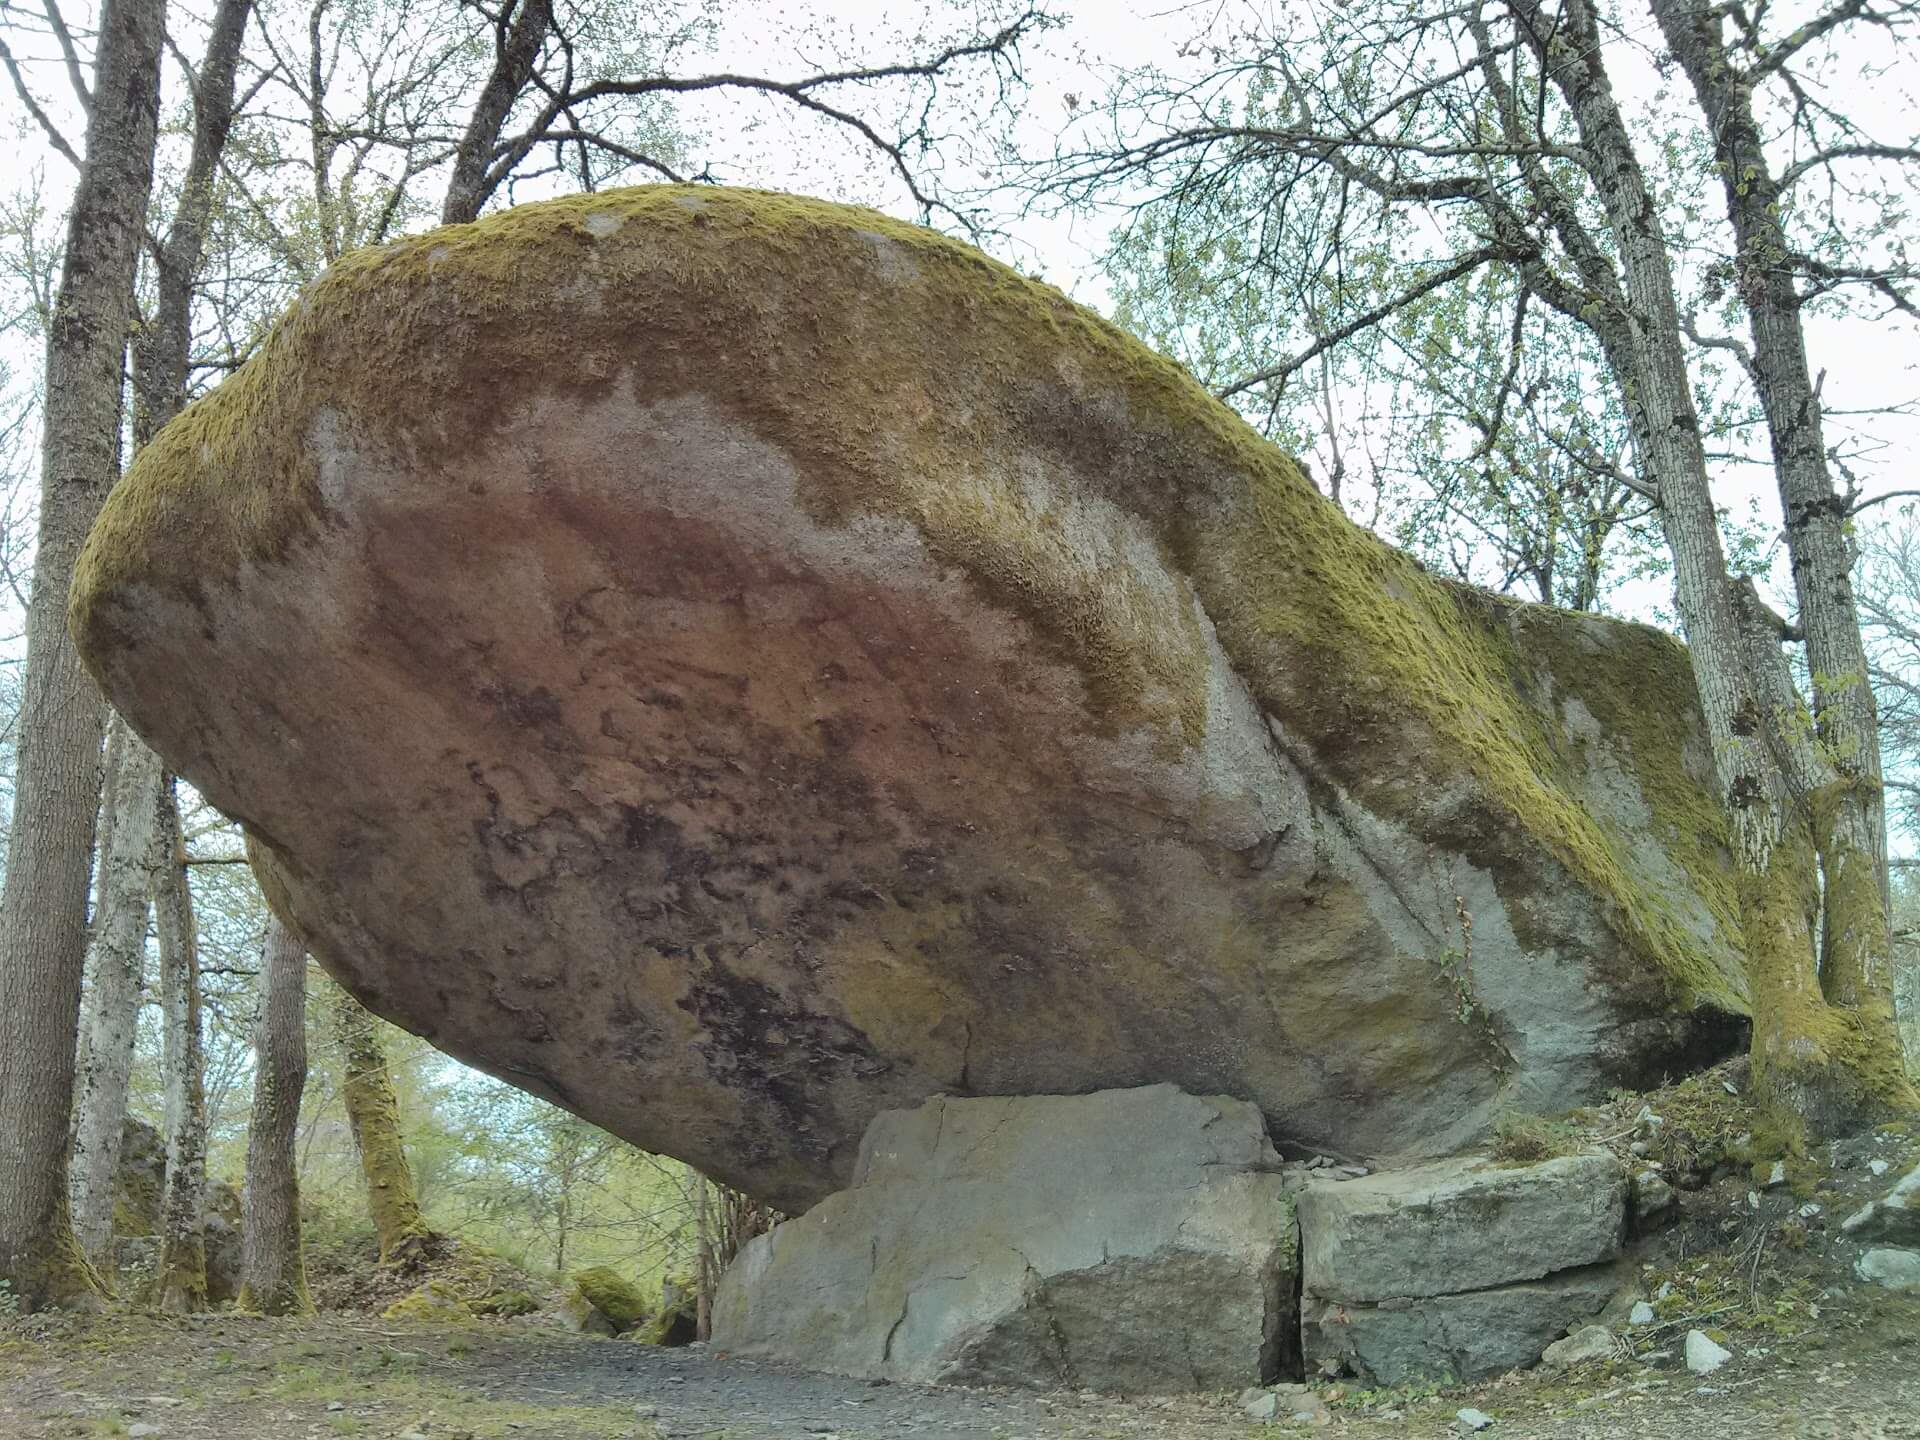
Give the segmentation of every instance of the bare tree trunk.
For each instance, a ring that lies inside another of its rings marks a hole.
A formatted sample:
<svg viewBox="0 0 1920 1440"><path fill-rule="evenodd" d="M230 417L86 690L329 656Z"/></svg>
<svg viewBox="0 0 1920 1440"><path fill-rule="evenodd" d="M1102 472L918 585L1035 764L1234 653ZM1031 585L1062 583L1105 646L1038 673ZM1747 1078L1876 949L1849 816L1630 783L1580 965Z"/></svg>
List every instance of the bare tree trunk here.
<svg viewBox="0 0 1920 1440"><path fill-rule="evenodd" d="M116 1185L145 964L149 889L155 861L155 805L161 773L158 757L115 716L110 741L114 786L107 805L113 816L101 858L97 906L91 932L90 965L92 982L85 1009L82 1064L76 1096L72 1161L69 1181L75 1238L104 1281L111 1279Z"/></svg>
<svg viewBox="0 0 1920 1440"><path fill-rule="evenodd" d="M370 1216L377 1231L380 1262L409 1266L434 1251L438 1241L421 1214L403 1144L398 1101L375 1018L346 991L335 984L329 1006L344 1060L343 1098L362 1167Z"/></svg>
<svg viewBox="0 0 1920 1440"><path fill-rule="evenodd" d="M256 1067L246 1166L243 1225L243 1278L237 1304L240 1309L273 1315L311 1312L302 1254L295 1141L307 1071L305 1028L306 954L300 941L277 919L270 919L263 948L255 1036Z"/></svg>
<svg viewBox="0 0 1920 1440"><path fill-rule="evenodd" d="M154 314L137 336L134 346L134 434L136 445L143 445L185 405L191 354L191 305L212 218L217 167L231 129L235 105L235 81L243 37L254 7L253 0L220 0L214 15L207 48L193 88L194 128L192 148L180 195L168 232L157 254L157 294Z"/></svg>
<svg viewBox="0 0 1920 1440"><path fill-rule="evenodd" d="M500 11L503 17L512 12L511 22L501 24L495 39L495 63L470 115L468 124L454 153L453 168L443 202L442 224L473 222L500 181L494 169L501 130L516 100L528 85L553 21L552 0L521 0L516 14L509 5Z"/></svg>
<svg viewBox="0 0 1920 1440"><path fill-rule="evenodd" d="M207 1286L204 1234L206 1128L197 937L174 780L168 775L162 785L158 828L164 863L156 873L153 900L161 966L164 1045L166 1161L161 1206L160 1244L154 1280L154 1304L163 1311L194 1311L205 1307Z"/></svg>
<svg viewBox="0 0 1920 1440"><path fill-rule="evenodd" d="M73 1237L67 1187L67 1149L86 938L86 904L100 781L103 705L66 632L66 599L76 553L118 471L122 373L138 256L152 184L165 0L107 0L101 9L85 156L67 225L61 284L48 330L41 499L16 758L15 801L0 914L0 1275L26 1307L92 1298L100 1287Z"/></svg>

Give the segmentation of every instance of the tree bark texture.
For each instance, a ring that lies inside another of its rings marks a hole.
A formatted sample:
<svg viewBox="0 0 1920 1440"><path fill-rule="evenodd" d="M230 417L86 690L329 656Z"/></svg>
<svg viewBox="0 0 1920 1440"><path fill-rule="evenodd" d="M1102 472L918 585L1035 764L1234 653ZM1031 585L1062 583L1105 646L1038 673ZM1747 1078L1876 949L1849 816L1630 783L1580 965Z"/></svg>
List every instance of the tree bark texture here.
<svg viewBox="0 0 1920 1440"><path fill-rule="evenodd" d="M187 171L168 233L158 249L155 312L139 332L134 345L134 392L133 431L136 446L143 445L185 405L191 358L191 306L211 224L218 167L234 118L236 74L245 31L254 7L253 0L219 0L193 93L194 131Z"/></svg>
<svg viewBox="0 0 1920 1440"><path fill-rule="evenodd" d="M270 919L263 948L254 1039L256 1063L245 1176L243 1223L243 1270L239 1309L272 1315L309 1313L312 1308L306 1285L301 1238L295 1141L307 1071L305 1027L306 956L302 944L278 919Z"/></svg>
<svg viewBox="0 0 1920 1440"><path fill-rule="evenodd" d="M197 938L174 777L166 776L160 794L158 831L163 862L154 875L153 903L160 958L163 1023L164 1112L166 1151L158 1257L155 1269L153 1303L162 1311L185 1312L205 1308L207 1286L204 1235L206 1180L206 1119Z"/></svg>
<svg viewBox="0 0 1920 1440"><path fill-rule="evenodd" d="M1855 794L1878 785L1829 784L1810 794L1795 780L1810 758L1792 753L1795 704L1777 690L1774 666L1785 675L1775 636L1771 661L1755 653L1735 611L1687 365L1668 246L1653 196L1601 61L1600 23L1588 0L1570 0L1553 20L1532 0L1513 0L1514 13L1534 38L1552 81L1573 112L1625 277L1632 370L1619 378L1635 414L1643 465L1658 488L1661 522L1675 566L1676 589L1726 810L1734 826L1753 1005L1755 1070L1761 1100L1818 1134L1849 1130L1912 1101L1902 1070L1884 1063L1889 1046L1899 1055L1888 1004L1883 1023L1876 1003L1838 1020L1823 1001L1820 937L1803 902L1819 892L1820 860L1850 854L1846 887L1827 899L1847 929L1830 937L1854 953L1874 946L1872 916L1860 912L1860 876L1873 867ZM1827 981L1859 967L1843 958L1828 965ZM1856 646L1859 627L1846 590ZM1827 867L1829 893L1838 872Z"/></svg>
<svg viewBox="0 0 1920 1440"><path fill-rule="evenodd" d="M1892 966L1882 765L1876 713L1853 587L1848 507L1833 485L1824 439L1822 405L1811 374L1796 276L1781 219L1783 196L1764 149L1750 80L1735 64L1723 37L1724 14L1689 0L1657 0L1653 11L1671 50L1688 77L1710 129L1736 245L1736 279L1750 325L1750 370L1766 418L1812 686L1812 714L1834 782L1813 818L1828 893L1822 988L1829 1002L1870 1015L1891 1010ZM1857 881L1863 870L1873 872L1873 894Z"/></svg>
<svg viewBox="0 0 1920 1440"><path fill-rule="evenodd" d="M497 183L490 175L502 129L516 101L528 85L553 21L552 0L521 0L503 7L496 39L495 62L470 115L466 128L456 149L441 216L443 225L476 220Z"/></svg>
<svg viewBox="0 0 1920 1440"><path fill-rule="evenodd" d="M159 758L117 716L111 721L114 785L108 804L113 816L100 862L97 907L92 927L89 966L92 984L86 998L83 1034L84 1057L77 1089L70 1185L74 1232L83 1253L105 1279L113 1272L113 1220L121 1146L145 966L150 890L158 859L156 819L162 773Z"/></svg>
<svg viewBox="0 0 1920 1440"><path fill-rule="evenodd" d="M61 283L48 329L41 495L36 562L29 602L14 811L0 915L0 1275L26 1307L91 1297L99 1288L74 1239L68 1205L66 1152L86 938L86 904L100 782L103 705L67 634L65 610L74 559L118 470L122 368L131 317L134 280L152 184L165 0L105 0L100 16L85 156L67 225Z"/></svg>
<svg viewBox="0 0 1920 1440"><path fill-rule="evenodd" d="M369 1214L376 1228L381 1263L412 1264L431 1251L435 1239L418 1205L402 1138L398 1100L375 1018L345 990L335 984L329 1006L344 1065L343 1098L361 1164L367 1192Z"/></svg>

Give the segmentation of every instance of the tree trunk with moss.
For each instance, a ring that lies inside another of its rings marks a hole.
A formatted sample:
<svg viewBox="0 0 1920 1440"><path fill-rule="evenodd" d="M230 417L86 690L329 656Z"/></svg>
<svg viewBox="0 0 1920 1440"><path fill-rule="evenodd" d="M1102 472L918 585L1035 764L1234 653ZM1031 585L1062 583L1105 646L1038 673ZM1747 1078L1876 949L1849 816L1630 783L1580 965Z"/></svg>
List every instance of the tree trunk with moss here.
<svg viewBox="0 0 1920 1440"><path fill-rule="evenodd" d="M1891 956L1891 934L1880 884L1883 868L1852 827L1859 810L1847 806L1857 782L1836 767L1797 691L1781 645L1778 621L1764 606L1750 577L1735 584L1732 594L1761 708L1776 743L1790 797L1781 803L1790 820L1765 875L1743 876L1743 901L1755 1022L1753 1050L1756 1092L1766 1105L1803 1128L1803 1138L1849 1133L1915 1104L1895 1019L1889 958L1885 983L1872 984L1861 956Z"/></svg>
<svg viewBox="0 0 1920 1440"><path fill-rule="evenodd" d="M67 223L61 279L47 331L41 492L17 744L14 805L0 915L0 1274L21 1304L90 1303L101 1287L74 1239L69 1203L67 1154L85 951L90 870L100 790L104 706L67 633L66 608L74 560L119 469L123 361L132 315L134 281L152 185L165 9L164 0L107 0L100 12L84 157Z"/></svg>
<svg viewBox="0 0 1920 1440"><path fill-rule="evenodd" d="M329 1006L344 1065L343 1098L360 1160L367 1193L369 1214L376 1229L381 1263L412 1265L432 1252L437 1240L421 1214L404 1148L398 1099L375 1018L349 994L335 985Z"/></svg>
<svg viewBox="0 0 1920 1440"><path fill-rule="evenodd" d="M307 1071L305 1032L306 957L303 945L278 919L270 919L263 947L254 1038L256 1064L245 1173L242 1281L237 1303L240 1310L272 1315L309 1313L312 1309L305 1278L300 1225L295 1141Z"/></svg>
<svg viewBox="0 0 1920 1440"><path fill-rule="evenodd" d="M1528 23L1550 75L1575 117L1626 282L1625 309L1632 319L1626 363L1610 355L1634 422L1642 464L1657 486L1661 524L1674 562L1678 600L1725 807L1733 825L1754 1018L1753 1054L1758 1098L1807 1135L1844 1133L1915 1104L1899 1058L1891 1007L1871 998L1874 953L1885 954L1887 915L1872 874L1879 860L1862 825L1861 778L1840 774L1815 744L1779 648L1780 628L1764 626L1749 585L1737 592L1727 574L1660 213L1603 63L1601 24L1590 0L1570 0L1557 16L1547 16L1535 0L1516 0L1514 12ZM1805 905L1823 876L1834 927L1818 935Z"/></svg>
<svg viewBox="0 0 1920 1440"><path fill-rule="evenodd" d="M174 781L170 775L162 783L158 826L163 863L156 873L153 898L162 980L164 1103L166 1153L153 1303L163 1311L184 1312L202 1309L206 1303L207 1280L204 1238L206 1127L197 937Z"/></svg>
<svg viewBox="0 0 1920 1440"><path fill-rule="evenodd" d="M1779 1097L1805 1110L1838 1112L1807 1115L1819 1128L1866 1122L1915 1103L1906 1083L1895 1017L1881 753L1876 715L1851 574L1853 562L1847 506L1834 487L1823 432L1823 406L1808 358L1801 299L1782 220L1788 201L1770 161L1754 104L1754 87L1726 40L1727 11L1696 0L1654 0L1654 14L1707 119L1728 218L1734 232L1738 288L1747 314L1751 346L1740 356L1759 394L1766 419L1812 689L1811 731L1798 706L1782 715L1784 743L1810 749L1802 799L1823 884L1820 996L1824 1009L1804 1039L1833 1077L1811 1092Z"/></svg>
<svg viewBox="0 0 1920 1440"><path fill-rule="evenodd" d="M90 982L82 1024L82 1052L75 1104L70 1190L74 1230L81 1251L109 1283L113 1267L113 1219L122 1135L127 1115L136 1023L143 988L150 887L156 861L156 804L161 776L160 759L116 716L110 729L108 769L114 779L107 801L89 958Z"/></svg>

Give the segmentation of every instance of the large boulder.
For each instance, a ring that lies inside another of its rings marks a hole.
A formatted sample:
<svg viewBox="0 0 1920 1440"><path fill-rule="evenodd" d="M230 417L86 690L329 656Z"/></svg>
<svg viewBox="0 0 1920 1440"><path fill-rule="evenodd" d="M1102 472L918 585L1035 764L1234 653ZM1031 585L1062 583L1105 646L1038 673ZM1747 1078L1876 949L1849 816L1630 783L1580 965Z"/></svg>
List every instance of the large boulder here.
<svg viewBox="0 0 1920 1440"><path fill-rule="evenodd" d="M77 567L72 629L105 693L176 769L249 828L272 904L369 1007L465 1060L794 1211L847 1183L868 1121L936 1094L1074 1093L1164 1080L1255 1101L1281 1137L1336 1154L1443 1154L1468 1144L1504 1106L1550 1111L1723 1054L1747 1005L1723 826L1684 649L1659 631L1515 603L1438 579L1362 530L1186 374L1059 295L951 241L863 210L768 194L663 186L542 203L346 257L304 293L244 368L147 446L109 501Z"/></svg>
<svg viewBox="0 0 1920 1440"><path fill-rule="evenodd" d="M123 1127L113 1220L117 1267L123 1272L151 1271L157 1261L166 1163L165 1139L155 1126L130 1116ZM236 1297L242 1279L242 1197L237 1188L222 1181L208 1184L202 1233L207 1299L217 1304Z"/></svg>
<svg viewBox="0 0 1920 1440"><path fill-rule="evenodd" d="M1302 1247L1302 1350L1309 1372L1355 1374L1368 1384L1390 1386L1443 1379L1476 1380L1538 1361L1544 1348L1600 1311L1623 1284L1612 1263L1621 1253L1626 1226L1627 1177L1609 1154L1591 1152L1527 1165L1502 1165L1474 1156L1349 1181L1310 1183L1297 1198Z"/></svg>
<svg viewBox="0 0 1920 1440"><path fill-rule="evenodd" d="M1294 1362L1297 1239L1279 1162L1255 1106L1221 1097L1198 1098L1162 1085L1076 1097L935 1098L915 1110L883 1113L867 1132L852 1187L749 1243L723 1279L714 1307L712 1337L716 1349L864 1377L903 1381L1061 1386L1123 1392L1236 1389L1271 1379Z"/></svg>

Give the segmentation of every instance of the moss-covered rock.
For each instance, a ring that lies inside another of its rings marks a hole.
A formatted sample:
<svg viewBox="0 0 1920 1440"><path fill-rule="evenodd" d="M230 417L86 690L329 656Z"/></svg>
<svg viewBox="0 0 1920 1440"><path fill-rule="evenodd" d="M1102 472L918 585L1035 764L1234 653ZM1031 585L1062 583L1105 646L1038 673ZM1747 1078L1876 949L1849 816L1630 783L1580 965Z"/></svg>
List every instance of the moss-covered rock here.
<svg viewBox="0 0 1920 1440"><path fill-rule="evenodd" d="M472 1320L474 1311L455 1285L445 1280L434 1280L423 1284L381 1312L381 1319L447 1323Z"/></svg>
<svg viewBox="0 0 1920 1440"><path fill-rule="evenodd" d="M632 1328L646 1318L648 1309L639 1287L626 1280L608 1266L596 1266L575 1272L572 1278L575 1291L609 1319L618 1330L624 1331Z"/></svg>
<svg viewBox="0 0 1920 1440"><path fill-rule="evenodd" d="M1479 1136L1504 1108L1556 1111L1725 1051L1746 1005L1729 868L1684 649L1657 631L1513 603L1439 580L1359 528L1187 375L1065 298L954 242L868 211L752 192L658 186L534 205L345 258L299 299L250 363L147 447L104 509L75 577L73 631L102 686L177 769L252 829L266 886L328 967L377 1011L635 1141L797 1210L848 1179L868 1119L934 1093L1049 1093L1165 1080L1257 1100L1283 1137L1344 1152L1446 1151Z"/></svg>
<svg viewBox="0 0 1920 1440"><path fill-rule="evenodd" d="M644 1344L667 1347L677 1347L690 1344L698 1338L697 1292L691 1279L677 1278L663 1281L663 1301L654 1314L630 1332L629 1338Z"/></svg>
<svg viewBox="0 0 1920 1440"><path fill-rule="evenodd" d="M511 1318L534 1313L541 1309L540 1301L527 1290L508 1290L482 1296L468 1301L473 1314Z"/></svg>

